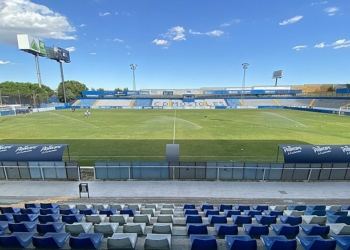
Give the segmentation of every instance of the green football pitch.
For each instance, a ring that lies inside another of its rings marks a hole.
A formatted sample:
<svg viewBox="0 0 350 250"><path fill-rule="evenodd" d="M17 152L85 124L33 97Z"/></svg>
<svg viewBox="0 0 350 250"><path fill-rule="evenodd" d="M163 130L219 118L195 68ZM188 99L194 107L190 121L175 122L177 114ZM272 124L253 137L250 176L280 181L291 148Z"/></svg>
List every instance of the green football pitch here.
<svg viewBox="0 0 350 250"><path fill-rule="evenodd" d="M248 162L276 162L278 144L350 144L350 134L349 129L350 117L333 114L326 114L311 112L277 109L196 110L95 110L91 110L91 116L87 118L84 114L85 110L81 109L74 112L67 110L42 112L29 115L24 115L0 117L1 128L0 134L1 144L56 144L63 143L69 145L70 160L78 161L82 166L93 166L95 161L105 161L134 162L147 161L165 161L166 144L180 144L180 161L184 162L225 161ZM68 155L66 151L64 160L68 160Z"/></svg>

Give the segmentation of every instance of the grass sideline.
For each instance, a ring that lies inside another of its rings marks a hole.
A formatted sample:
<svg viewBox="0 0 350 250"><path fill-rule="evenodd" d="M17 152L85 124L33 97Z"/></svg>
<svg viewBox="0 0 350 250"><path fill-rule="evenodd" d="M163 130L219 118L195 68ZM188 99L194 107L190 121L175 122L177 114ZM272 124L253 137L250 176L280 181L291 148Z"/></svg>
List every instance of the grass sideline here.
<svg viewBox="0 0 350 250"><path fill-rule="evenodd" d="M38 143L49 144L64 143L69 144L71 160L76 160L83 166L93 166L95 161L118 161L122 162L137 161L165 161L165 150L166 144L180 144L180 160L184 162L189 161L203 162L208 161L265 162L276 162L277 148L279 144L348 144L350 139L349 128L350 117L346 116L280 109L192 110L135 110L103 109L91 110L91 118L84 117L84 109L73 111L67 110L42 112L29 115L24 115L0 117L1 128L0 134L1 144L34 144ZM68 160L66 154L63 160Z"/></svg>

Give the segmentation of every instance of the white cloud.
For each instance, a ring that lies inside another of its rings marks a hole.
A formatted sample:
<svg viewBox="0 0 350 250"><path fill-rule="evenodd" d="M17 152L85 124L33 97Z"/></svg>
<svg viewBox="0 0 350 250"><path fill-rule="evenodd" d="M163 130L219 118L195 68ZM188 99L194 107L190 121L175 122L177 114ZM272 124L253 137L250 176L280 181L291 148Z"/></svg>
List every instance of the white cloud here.
<svg viewBox="0 0 350 250"><path fill-rule="evenodd" d="M78 27L85 27L87 25L84 24L82 24Z"/></svg>
<svg viewBox="0 0 350 250"><path fill-rule="evenodd" d="M334 49L337 49L350 47L350 40L343 39L339 39L341 40L338 40L330 45L333 46Z"/></svg>
<svg viewBox="0 0 350 250"><path fill-rule="evenodd" d="M337 12L339 11L339 8L335 7L328 7L330 8L325 8L324 10L328 15L329 16L334 16L336 13Z"/></svg>
<svg viewBox="0 0 350 250"><path fill-rule="evenodd" d="M202 32L194 31L190 29L189 32L191 34L196 35L200 35L215 36L220 36L224 34L224 32L220 30L215 30L207 32Z"/></svg>
<svg viewBox="0 0 350 250"><path fill-rule="evenodd" d="M172 40L177 41L182 41L186 40L185 34L185 29L183 27L179 26L175 26L175 27L170 28L163 36Z"/></svg>
<svg viewBox="0 0 350 250"><path fill-rule="evenodd" d="M74 52L75 51L75 47L69 47L65 49L70 52Z"/></svg>
<svg viewBox="0 0 350 250"><path fill-rule="evenodd" d="M121 39L116 38L112 40L115 42L119 42L121 43L125 42Z"/></svg>
<svg viewBox="0 0 350 250"><path fill-rule="evenodd" d="M314 48L318 48L333 47L333 49L337 49L346 48L350 47L350 40L342 39L340 39L336 41L331 44L326 44L323 42L315 45Z"/></svg>
<svg viewBox="0 0 350 250"><path fill-rule="evenodd" d="M115 11L115 15L118 15L120 13L116 12Z"/></svg>
<svg viewBox="0 0 350 250"><path fill-rule="evenodd" d="M349 44L345 44L333 47L335 48L333 49L337 49L350 47L350 42Z"/></svg>
<svg viewBox="0 0 350 250"><path fill-rule="evenodd" d="M28 34L39 39L52 39L73 40L76 38L69 34L77 30L70 24L66 17L57 12L55 12L43 5L33 3L29 0L0 0L0 43L5 43L11 45L17 45L16 34Z"/></svg>
<svg viewBox="0 0 350 250"><path fill-rule="evenodd" d="M324 42L317 44L313 47L316 48L325 48L326 46Z"/></svg>
<svg viewBox="0 0 350 250"><path fill-rule="evenodd" d="M3 65L10 64L10 61L4 61L0 60L0 65Z"/></svg>
<svg viewBox="0 0 350 250"><path fill-rule="evenodd" d="M125 48L130 49L131 49L131 47L127 45L126 44Z"/></svg>
<svg viewBox="0 0 350 250"><path fill-rule="evenodd" d="M96 55L98 53L94 52L91 52L90 55Z"/></svg>
<svg viewBox="0 0 350 250"><path fill-rule="evenodd" d="M297 51L302 50L300 49L305 49L309 46L303 45L299 45L292 48L293 49Z"/></svg>
<svg viewBox="0 0 350 250"><path fill-rule="evenodd" d="M151 42L159 46L169 46L170 45L169 41L160 39L156 39Z"/></svg>
<svg viewBox="0 0 350 250"><path fill-rule="evenodd" d="M285 20L279 23L279 25L286 25L295 23L299 21L304 17L302 16L295 16L295 17L288 19Z"/></svg>
<svg viewBox="0 0 350 250"><path fill-rule="evenodd" d="M323 1L319 2L315 2L311 3L311 6L319 4L326 4L329 2L327 1Z"/></svg>
<svg viewBox="0 0 350 250"><path fill-rule="evenodd" d="M239 19L236 19L232 20L228 22L224 23L219 26L223 27L226 27L231 26L231 25L240 23L242 21Z"/></svg>
<svg viewBox="0 0 350 250"><path fill-rule="evenodd" d="M100 12L99 15L100 16L102 17L110 15L110 13L108 12Z"/></svg>

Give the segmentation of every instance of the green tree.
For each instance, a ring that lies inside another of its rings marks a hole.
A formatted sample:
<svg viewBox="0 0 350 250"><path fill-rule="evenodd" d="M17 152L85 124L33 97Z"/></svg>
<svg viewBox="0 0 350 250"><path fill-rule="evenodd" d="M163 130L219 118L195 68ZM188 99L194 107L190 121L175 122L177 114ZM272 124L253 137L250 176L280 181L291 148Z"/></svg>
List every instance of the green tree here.
<svg viewBox="0 0 350 250"><path fill-rule="evenodd" d="M82 91L87 90L88 90L87 86L84 84L77 81L71 80L69 80L64 82L66 93L66 98L67 102L71 102L72 101L77 97L83 96L82 95ZM58 87L57 94L60 101L64 102L64 95L62 86L62 82L61 82Z"/></svg>
<svg viewBox="0 0 350 250"><path fill-rule="evenodd" d="M44 85L40 88L38 84L31 83L27 82L23 83L24 82L18 82L7 81L0 83L0 87L1 95L6 97L4 103L8 102L11 104L15 103L20 104L39 104L48 100L50 96L54 95L54 91L48 86Z"/></svg>

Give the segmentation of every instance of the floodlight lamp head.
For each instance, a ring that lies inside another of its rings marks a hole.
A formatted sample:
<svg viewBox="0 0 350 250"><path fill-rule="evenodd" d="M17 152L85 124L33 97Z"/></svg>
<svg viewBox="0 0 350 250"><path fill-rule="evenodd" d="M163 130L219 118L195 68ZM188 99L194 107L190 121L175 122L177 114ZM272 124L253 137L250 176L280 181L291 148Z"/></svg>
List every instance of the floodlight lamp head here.
<svg viewBox="0 0 350 250"><path fill-rule="evenodd" d="M249 65L249 63L243 63L242 65L244 69L247 69Z"/></svg>

